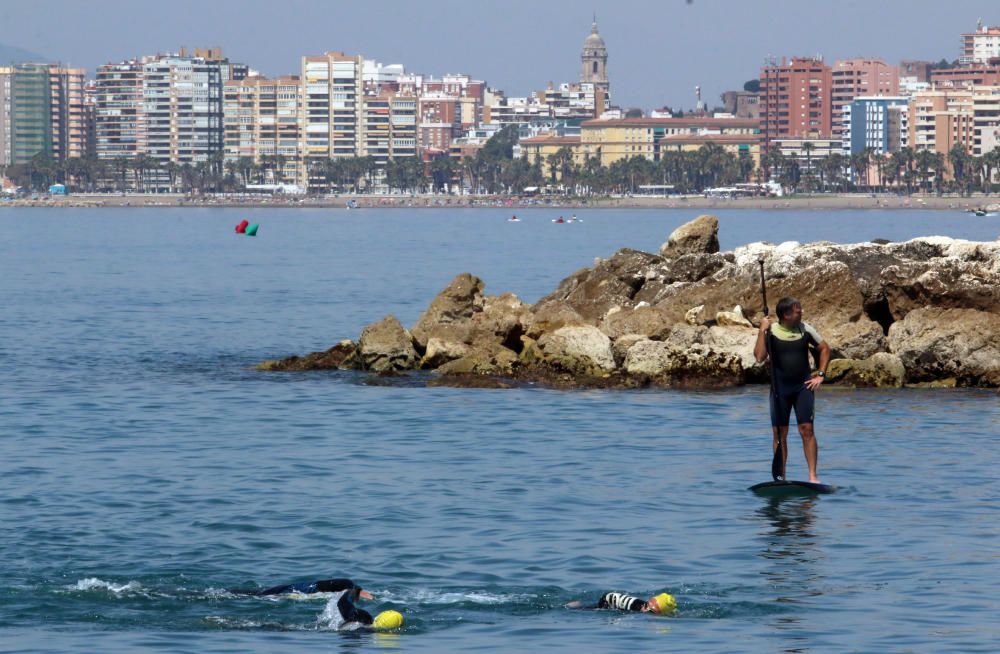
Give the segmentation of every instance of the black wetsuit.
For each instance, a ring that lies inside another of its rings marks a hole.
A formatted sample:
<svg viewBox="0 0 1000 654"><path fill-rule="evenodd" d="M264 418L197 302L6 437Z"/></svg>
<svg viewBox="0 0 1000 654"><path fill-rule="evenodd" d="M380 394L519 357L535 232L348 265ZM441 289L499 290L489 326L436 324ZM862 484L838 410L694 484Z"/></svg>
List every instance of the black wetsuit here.
<svg viewBox="0 0 1000 654"><path fill-rule="evenodd" d="M319 593L342 593L337 600L337 606L344 623L356 622L366 625L372 625L373 617L368 612L354 606L353 602L357 599L362 588L349 579L330 579L316 581L282 585L259 591L237 591L259 596L269 596L296 593L308 594Z"/></svg>
<svg viewBox="0 0 1000 654"><path fill-rule="evenodd" d="M811 377L810 350L824 340L809 324L803 323L794 328L786 328L778 324L772 326L767 335L773 373L773 388L770 404L772 426L785 427L789 425L791 410L795 410L797 424L814 422L815 414L815 393L807 388L804 383Z"/></svg>

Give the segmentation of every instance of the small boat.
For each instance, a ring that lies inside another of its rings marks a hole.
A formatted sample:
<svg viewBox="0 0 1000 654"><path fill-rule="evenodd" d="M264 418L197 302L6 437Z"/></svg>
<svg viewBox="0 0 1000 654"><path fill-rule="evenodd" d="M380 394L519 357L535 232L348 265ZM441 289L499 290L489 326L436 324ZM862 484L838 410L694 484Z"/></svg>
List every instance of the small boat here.
<svg viewBox="0 0 1000 654"><path fill-rule="evenodd" d="M559 219L553 219L552 222L558 224L562 224L566 223L566 220L562 217L557 218Z"/></svg>
<svg viewBox="0 0 1000 654"><path fill-rule="evenodd" d="M520 219L515 215L508 219L509 222L520 222Z"/></svg>

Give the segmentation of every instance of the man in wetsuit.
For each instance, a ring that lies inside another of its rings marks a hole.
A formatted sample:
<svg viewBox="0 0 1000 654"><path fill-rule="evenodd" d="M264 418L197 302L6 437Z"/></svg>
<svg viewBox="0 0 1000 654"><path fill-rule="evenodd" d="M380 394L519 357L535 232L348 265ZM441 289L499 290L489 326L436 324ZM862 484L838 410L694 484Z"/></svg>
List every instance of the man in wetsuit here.
<svg viewBox="0 0 1000 654"><path fill-rule="evenodd" d="M797 299L785 297L779 300L776 309L777 323L767 316L762 319L754 350L755 359L761 363L771 356L772 391L770 397L770 408L773 436L772 452L781 444L783 457L782 470L786 467L788 454L787 441L791 410L795 410L798 429L802 439L804 452L809 471L809 482L821 483L817 476L818 446L814 431L815 390L824 382L831 349L814 328L802 321L802 305ZM810 350L814 346L819 352L818 370L813 373L810 362Z"/></svg>
<svg viewBox="0 0 1000 654"><path fill-rule="evenodd" d="M674 613L676 606L676 601L669 593L662 593L645 601L633 596L618 592L607 592L601 596L596 605L586 606L579 600L569 602L565 607L577 609L583 608L598 609L607 609L631 612L647 612L662 615Z"/></svg>
<svg viewBox="0 0 1000 654"><path fill-rule="evenodd" d="M323 593L340 593L337 603L337 607L344 624L357 622L363 625L372 625L373 617L367 612L354 606L354 602L360 599L372 600L373 596L349 579L330 579L311 582L304 582L277 586L259 591L232 591L239 594L246 594L258 596L267 596L284 595L296 593L306 594Z"/></svg>

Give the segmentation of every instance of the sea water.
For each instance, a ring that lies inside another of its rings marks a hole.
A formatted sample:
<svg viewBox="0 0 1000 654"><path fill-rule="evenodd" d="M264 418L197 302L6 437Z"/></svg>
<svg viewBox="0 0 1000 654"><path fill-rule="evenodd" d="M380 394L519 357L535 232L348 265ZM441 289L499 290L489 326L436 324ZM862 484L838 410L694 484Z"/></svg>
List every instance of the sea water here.
<svg viewBox="0 0 1000 654"><path fill-rule="evenodd" d="M408 326L456 274L467 271L484 278L489 293L512 291L531 303L551 291L563 277L625 246L654 252L672 230L699 212L676 210L578 210L579 223L552 224L571 210L511 210L4 209L0 215L0 651L117 652L331 651L496 652L516 651L991 652L997 648L999 407L995 393L982 390L821 390L817 410L821 478L840 487L835 495L777 501L756 497L745 488L769 477L770 445L765 386L714 392L426 388L423 374L384 379L356 372L264 373L253 368L261 360L327 348L391 312ZM1000 236L1000 222L956 211L718 211L723 250L751 241L904 239L934 234L988 241ZM375 594L366 610L398 609L408 618L400 633L333 632L325 596L249 598L230 590L347 576ZM680 607L673 618L564 609L569 600L592 602L609 589L645 596L668 591ZM805 476L800 444L791 436L790 476ZM256 238L235 234L232 228L244 218L262 225Z"/></svg>

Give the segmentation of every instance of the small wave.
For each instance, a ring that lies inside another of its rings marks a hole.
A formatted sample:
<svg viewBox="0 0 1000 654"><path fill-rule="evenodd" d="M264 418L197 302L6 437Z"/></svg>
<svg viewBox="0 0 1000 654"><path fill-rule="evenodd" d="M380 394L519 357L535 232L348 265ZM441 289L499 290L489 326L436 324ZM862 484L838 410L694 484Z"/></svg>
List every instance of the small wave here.
<svg viewBox="0 0 1000 654"><path fill-rule="evenodd" d="M106 590L115 594L132 593L142 590L141 585L135 581L129 581L128 583L121 585L105 581L98 578L87 578L78 581L73 585L66 587L70 590L84 591L97 590Z"/></svg>
<svg viewBox="0 0 1000 654"><path fill-rule="evenodd" d="M464 603L488 605L499 605L511 603L520 603L538 598L534 595L523 593L493 593L482 591L439 591L428 589L424 590L418 590L408 593L394 593L390 591L375 592L376 599L404 604L411 603L434 604L457 604Z"/></svg>

